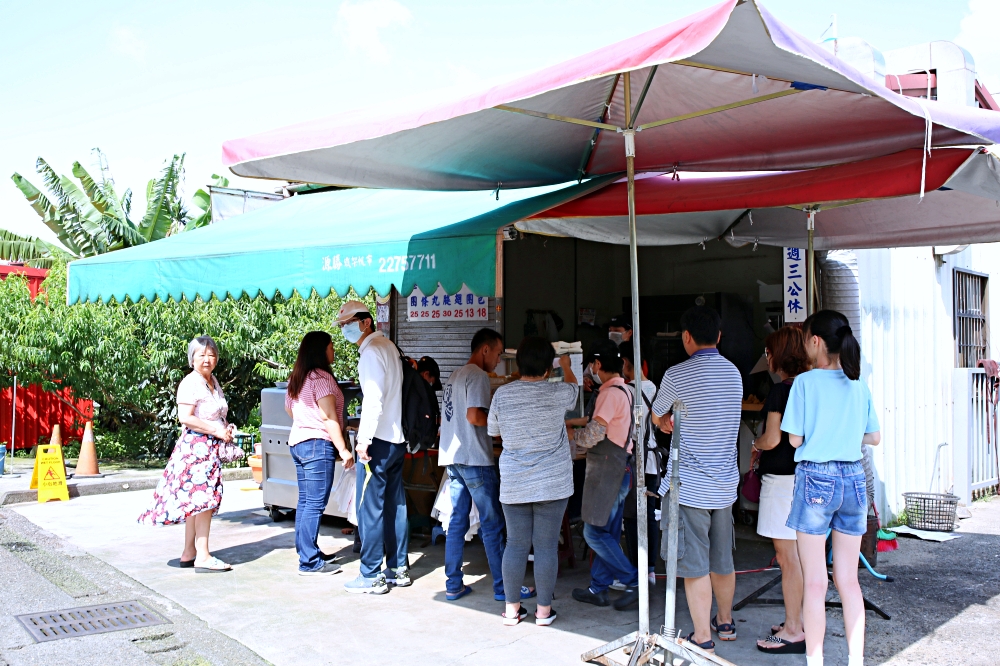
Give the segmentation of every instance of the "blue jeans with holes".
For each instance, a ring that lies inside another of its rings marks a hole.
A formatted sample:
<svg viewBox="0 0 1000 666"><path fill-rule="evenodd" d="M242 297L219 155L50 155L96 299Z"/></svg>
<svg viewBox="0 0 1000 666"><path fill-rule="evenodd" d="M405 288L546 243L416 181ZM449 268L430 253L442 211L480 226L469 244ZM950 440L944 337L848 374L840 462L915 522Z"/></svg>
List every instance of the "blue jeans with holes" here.
<svg viewBox="0 0 1000 666"><path fill-rule="evenodd" d="M796 468L791 511L786 526L797 531L812 535L825 535L829 528L846 535L861 536L867 532L867 503L866 480L862 463L835 461L821 463L801 461Z"/></svg>
<svg viewBox="0 0 1000 666"><path fill-rule="evenodd" d="M617 579L628 587L635 587L638 583L638 570L632 564L623 551L620 544L623 522L624 504L630 488L632 471L630 465L623 476L621 488L616 503L613 508L607 524L602 527L597 527L584 522L583 534L585 541L595 554L591 568L591 580L590 589L595 593L602 593Z"/></svg>
<svg viewBox="0 0 1000 666"><path fill-rule="evenodd" d="M384 556L387 568L394 569L408 566L408 521L406 500L402 474L405 451L405 444L394 444L374 437L367 451L371 459L367 464L370 475L365 487L366 470L363 464L357 463L356 500L359 533L361 540L361 574L367 578L373 578L381 573Z"/></svg>
<svg viewBox="0 0 1000 666"><path fill-rule="evenodd" d="M310 439L296 444L290 447L290 453L295 464L298 487L298 500L295 519L295 543L300 562L298 567L302 571L315 571L321 569L324 565L317 542L320 521L329 499L334 476L335 464L337 458L333 444L329 441L321 439Z"/></svg>
<svg viewBox="0 0 1000 666"><path fill-rule="evenodd" d="M449 490L452 506L452 511L446 536L445 559L445 570L447 578L446 590L450 593L460 592L464 585L462 567L464 556L465 536L469 528L469 517L472 502L476 505L480 520L480 535L482 539L493 581L494 595L504 594L502 563L505 546L504 528L505 524L503 511L499 501L499 478L495 466L471 466L455 464L447 467L450 479Z"/></svg>

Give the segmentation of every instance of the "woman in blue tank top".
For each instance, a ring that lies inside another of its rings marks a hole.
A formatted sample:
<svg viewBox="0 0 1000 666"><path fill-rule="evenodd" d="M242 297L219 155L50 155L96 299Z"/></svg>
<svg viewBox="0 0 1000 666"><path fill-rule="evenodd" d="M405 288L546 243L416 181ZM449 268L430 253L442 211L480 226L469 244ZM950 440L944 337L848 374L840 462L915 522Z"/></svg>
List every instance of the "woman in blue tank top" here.
<svg viewBox="0 0 1000 666"><path fill-rule="evenodd" d="M842 602L849 653L849 666L862 666L864 644L865 612L857 574L861 538L867 528L866 483L861 461L863 444L876 445L880 442L879 426L869 389L860 378L860 348L845 316L838 312L823 310L812 315L803 324L805 348L814 369L798 376L793 383L781 425L795 449L796 470L791 513L785 525L795 530L804 583L803 618L808 666L822 666L827 580L825 545L827 530L832 530L834 580Z"/></svg>

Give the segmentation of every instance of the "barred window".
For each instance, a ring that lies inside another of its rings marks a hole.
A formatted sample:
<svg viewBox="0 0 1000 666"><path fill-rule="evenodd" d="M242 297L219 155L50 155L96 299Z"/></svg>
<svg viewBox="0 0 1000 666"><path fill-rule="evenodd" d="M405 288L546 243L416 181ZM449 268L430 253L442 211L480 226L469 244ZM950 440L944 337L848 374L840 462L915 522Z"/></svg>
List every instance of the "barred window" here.
<svg viewBox="0 0 1000 666"><path fill-rule="evenodd" d="M953 280L954 306L954 333L956 344L956 367L975 368L980 359L989 358L988 341L988 323L987 275L955 268Z"/></svg>

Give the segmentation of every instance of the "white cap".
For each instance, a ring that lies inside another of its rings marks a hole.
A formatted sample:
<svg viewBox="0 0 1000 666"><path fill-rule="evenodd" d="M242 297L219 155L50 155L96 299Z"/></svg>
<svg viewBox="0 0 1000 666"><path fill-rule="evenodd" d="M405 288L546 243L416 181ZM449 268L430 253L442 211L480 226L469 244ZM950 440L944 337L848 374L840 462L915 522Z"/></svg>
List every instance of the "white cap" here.
<svg viewBox="0 0 1000 666"><path fill-rule="evenodd" d="M344 302L338 311L336 322L339 325L347 322L359 313L364 313L371 319L371 314L369 309L363 302L355 300L349 300Z"/></svg>

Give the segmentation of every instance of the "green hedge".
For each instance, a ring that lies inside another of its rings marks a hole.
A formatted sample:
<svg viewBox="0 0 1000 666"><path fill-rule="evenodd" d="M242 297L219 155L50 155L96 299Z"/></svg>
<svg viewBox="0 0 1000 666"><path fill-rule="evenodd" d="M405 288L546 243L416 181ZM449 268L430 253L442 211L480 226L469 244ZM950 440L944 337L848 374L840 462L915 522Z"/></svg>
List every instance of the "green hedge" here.
<svg viewBox="0 0 1000 666"><path fill-rule="evenodd" d="M259 426L259 414L251 415L259 405L261 388L287 378L302 336L311 329L331 331L336 349L335 371L340 379L356 377L357 349L334 330L333 320L342 300L334 294L322 297L316 293L271 301L261 297L221 301L127 301L122 303L66 305L66 266L56 265L43 285L45 292L32 302L25 279L13 275L0 283L0 386L10 386L15 373L20 383L40 383L47 389L70 386L77 397L97 402L95 421L100 452L107 457L158 458L168 455L177 434L175 394L178 383L189 371L186 353L188 341L199 335L211 335L220 347L220 361L216 373L229 403L230 420L238 425ZM363 298L374 311L374 293Z"/></svg>

